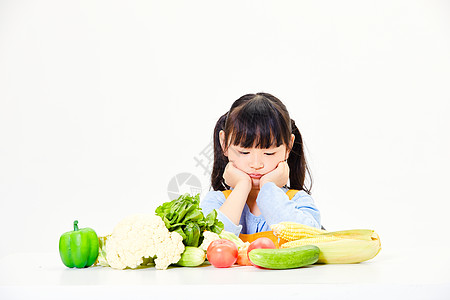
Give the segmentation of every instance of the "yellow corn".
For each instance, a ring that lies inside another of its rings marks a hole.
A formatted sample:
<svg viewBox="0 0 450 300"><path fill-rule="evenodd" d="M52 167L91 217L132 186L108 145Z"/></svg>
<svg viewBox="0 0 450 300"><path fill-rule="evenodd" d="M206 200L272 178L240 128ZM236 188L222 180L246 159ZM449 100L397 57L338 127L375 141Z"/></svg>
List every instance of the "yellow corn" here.
<svg viewBox="0 0 450 300"><path fill-rule="evenodd" d="M328 231L323 230L313 227L293 222L282 222L273 225L269 228L271 228L275 236L283 240L290 241L298 240L298 239L310 237L327 232Z"/></svg>
<svg viewBox="0 0 450 300"><path fill-rule="evenodd" d="M316 245L320 250L318 263L332 263L336 264L341 263L356 263L365 261L371 259L377 255L381 249L381 244L378 235L373 231L357 230L340 232L342 237L326 233L309 238L305 238L285 243L280 246L280 248L285 248L296 247L306 245ZM345 234L352 235L355 237L359 235L359 238L345 238Z"/></svg>
<svg viewBox="0 0 450 300"><path fill-rule="evenodd" d="M307 245L316 245L320 243L329 242L343 239L338 237L333 236L329 236L317 235L317 236L306 238L302 238L297 240L291 241L284 243L279 247L282 248L289 248L302 246Z"/></svg>
<svg viewBox="0 0 450 300"><path fill-rule="evenodd" d="M339 237L344 238L357 239L366 240L370 240L379 239L379 237L377 233L373 230L367 229L354 229L350 230L347 230L328 232L321 234L326 236L330 235Z"/></svg>

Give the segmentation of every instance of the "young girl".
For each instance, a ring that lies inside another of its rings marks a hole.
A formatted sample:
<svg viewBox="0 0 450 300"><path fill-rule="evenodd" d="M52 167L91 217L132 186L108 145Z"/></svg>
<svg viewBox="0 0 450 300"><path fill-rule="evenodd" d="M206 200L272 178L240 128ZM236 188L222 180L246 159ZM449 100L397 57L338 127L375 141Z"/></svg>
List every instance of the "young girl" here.
<svg viewBox="0 0 450 300"><path fill-rule="evenodd" d="M211 182L214 191L209 191L201 202L200 206L205 216L215 208L218 212L218 217L224 224L224 229L237 235L242 234L250 234L263 231L269 231L271 225L284 221L290 221L320 228L320 212L316 207L310 194L310 189L304 185L306 172L310 176L304 155L302 137L294 122L290 117L285 105L278 98L266 93L246 94L235 101L228 112L219 118L214 130L214 161ZM289 189L299 190L291 199L286 193Z"/></svg>

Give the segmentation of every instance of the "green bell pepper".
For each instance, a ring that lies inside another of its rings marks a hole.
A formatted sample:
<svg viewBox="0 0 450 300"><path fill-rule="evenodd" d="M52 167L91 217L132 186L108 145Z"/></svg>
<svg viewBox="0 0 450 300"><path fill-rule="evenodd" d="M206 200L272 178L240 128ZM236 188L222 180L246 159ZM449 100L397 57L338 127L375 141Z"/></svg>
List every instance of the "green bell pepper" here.
<svg viewBox="0 0 450 300"><path fill-rule="evenodd" d="M99 246L98 236L94 230L90 228L86 228L78 229L78 220L74 220L74 231L67 232L61 235L59 243L59 250L62 261L67 267L71 268L75 267L82 268L91 266L96 260L98 256Z"/></svg>

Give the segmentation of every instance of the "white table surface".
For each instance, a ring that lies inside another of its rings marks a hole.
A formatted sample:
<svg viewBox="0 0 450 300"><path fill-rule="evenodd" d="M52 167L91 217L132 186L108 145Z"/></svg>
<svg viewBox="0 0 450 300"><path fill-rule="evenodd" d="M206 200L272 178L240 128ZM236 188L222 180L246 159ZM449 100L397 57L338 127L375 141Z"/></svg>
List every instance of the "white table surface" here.
<svg viewBox="0 0 450 300"><path fill-rule="evenodd" d="M230 299L230 296L238 298L250 296L254 299L275 299L281 296L286 299L450 299L450 247L429 246L425 247L398 249L384 249L373 259L359 264L323 265L314 265L297 269L283 270L268 270L251 267L235 266L221 270L208 264L194 268L170 267L166 270L157 270L153 267L135 270L117 270L98 266L82 269L69 269L62 264L58 252L50 253L19 253L7 256L0 260L0 299L94 299L122 299L126 297L132 299Z"/></svg>

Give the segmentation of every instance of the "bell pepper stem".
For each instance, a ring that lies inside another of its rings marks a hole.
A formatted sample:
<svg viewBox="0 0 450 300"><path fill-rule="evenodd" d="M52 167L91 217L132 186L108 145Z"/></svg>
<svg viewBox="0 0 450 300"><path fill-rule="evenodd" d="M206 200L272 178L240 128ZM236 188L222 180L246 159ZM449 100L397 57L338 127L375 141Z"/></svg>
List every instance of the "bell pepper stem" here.
<svg viewBox="0 0 450 300"><path fill-rule="evenodd" d="M78 225L78 220L75 220L74 223L74 231L78 231L79 230Z"/></svg>

